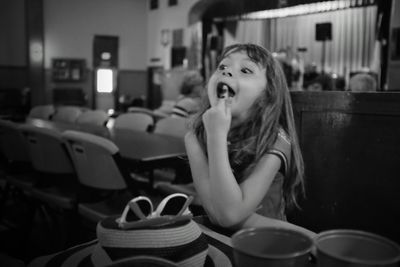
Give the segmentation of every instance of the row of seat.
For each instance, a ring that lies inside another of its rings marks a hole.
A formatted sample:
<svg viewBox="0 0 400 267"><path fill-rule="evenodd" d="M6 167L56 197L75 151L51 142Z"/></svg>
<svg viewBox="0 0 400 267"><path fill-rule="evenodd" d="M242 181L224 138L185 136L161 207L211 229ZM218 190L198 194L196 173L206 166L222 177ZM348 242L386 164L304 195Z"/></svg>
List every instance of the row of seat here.
<svg viewBox="0 0 400 267"><path fill-rule="evenodd" d="M88 124L94 121L98 125L106 124L108 128L125 129L153 132L159 134L171 135L176 137L183 138L188 129L189 118L167 116L156 111L141 107L130 107L127 113L120 114L114 118L108 118L104 111L98 110L93 111L89 110L80 115L75 122L81 124L85 122ZM194 194L194 188L190 185L182 185L165 183L158 185L159 190L166 194L177 192L180 192L190 194ZM65 108L58 111L60 113L68 113L69 108ZM162 175L167 174L161 170ZM48 109L45 105L43 109ZM160 169L155 172L160 173ZM64 117L68 117L65 114Z"/></svg>
<svg viewBox="0 0 400 267"><path fill-rule="evenodd" d="M187 131L188 120L184 118L170 117L161 117L156 113L149 109L143 108L130 109L128 113L124 113L120 114L114 118L108 116L106 112L102 110L92 110L85 108L74 106L65 106L43 105L33 107L29 113L28 118L50 120L55 122L72 123L87 125L106 126L109 128L121 128L142 131L146 131L171 135L182 138Z"/></svg>
<svg viewBox="0 0 400 267"><path fill-rule="evenodd" d="M122 160L117 146L110 140L93 134L70 130L62 132L51 129L37 127L26 124L22 126L14 122L0 120L0 144L1 152L6 158L8 167L5 178L6 183L2 197L2 208L13 190L18 190L31 199L36 199L32 203L39 203L48 207L79 214L83 218L92 223L92 226L105 217L119 214L128 200L140 193L141 188L133 178ZM159 133L176 135L176 129L181 129L180 137L186 130L186 123L177 118L165 118L158 121L154 131ZM148 128L137 122L143 113L125 113L113 119L114 127L148 130ZM79 117L86 113L91 114L97 113L90 110L84 110ZM32 220L35 211L29 216ZM136 118L129 121L128 117ZM30 118L36 118L31 114ZM89 119L86 123L90 123Z"/></svg>
<svg viewBox="0 0 400 267"><path fill-rule="evenodd" d="M80 115L89 109L84 107L72 106L55 106L51 104L46 105L39 105L32 107L28 115L28 118L35 118L47 120L51 120L63 122L75 122ZM108 117L107 115L104 111L106 121Z"/></svg>
<svg viewBox="0 0 400 267"><path fill-rule="evenodd" d="M102 194L107 197L114 192L127 190L132 193L130 197L138 192L138 187L133 186L134 180L130 179L129 174L119 155L119 150L113 142L105 138L91 134L77 131L66 131L62 133L56 130L37 127L29 125L19 126L11 122L1 121L1 144L2 152L6 158L11 169L15 166L21 171L15 173L12 169L5 177L7 182L6 187L16 187L28 195L40 200L45 203L63 209L71 210L75 208L77 203L83 201L90 201L95 198L80 190L84 187L91 187L103 190ZM20 169L21 162L27 167L23 173ZM92 220L96 221L102 218L100 212L98 217ZM79 187L79 181L83 187ZM5 193L11 192L5 189ZM99 193L92 190L91 193Z"/></svg>

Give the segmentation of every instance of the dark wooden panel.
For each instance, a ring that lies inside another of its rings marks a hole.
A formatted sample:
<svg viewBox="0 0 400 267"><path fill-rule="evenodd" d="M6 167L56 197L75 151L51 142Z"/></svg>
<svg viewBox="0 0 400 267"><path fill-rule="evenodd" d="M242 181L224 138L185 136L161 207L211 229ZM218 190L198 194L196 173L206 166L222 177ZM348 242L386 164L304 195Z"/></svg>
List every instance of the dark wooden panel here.
<svg viewBox="0 0 400 267"><path fill-rule="evenodd" d="M5 66L0 66L0 88L17 88L28 87L27 72L27 67Z"/></svg>
<svg viewBox="0 0 400 267"><path fill-rule="evenodd" d="M29 102L30 94L30 89L22 87L24 88L0 88L0 119L7 119L11 120L18 121L24 120L30 108L30 100Z"/></svg>
<svg viewBox="0 0 400 267"><path fill-rule="evenodd" d="M52 91L52 103L55 105L63 105L82 106L86 106L87 104L87 97L84 92L82 88L76 87L57 87L59 88L54 88Z"/></svg>
<svg viewBox="0 0 400 267"><path fill-rule="evenodd" d="M289 217L291 221L317 231L336 228L353 228L366 230L386 236L400 243L400 172L400 93L393 93L303 92L305 93L292 93L296 122L306 167L307 191L307 198L301 203L303 211L291 213Z"/></svg>

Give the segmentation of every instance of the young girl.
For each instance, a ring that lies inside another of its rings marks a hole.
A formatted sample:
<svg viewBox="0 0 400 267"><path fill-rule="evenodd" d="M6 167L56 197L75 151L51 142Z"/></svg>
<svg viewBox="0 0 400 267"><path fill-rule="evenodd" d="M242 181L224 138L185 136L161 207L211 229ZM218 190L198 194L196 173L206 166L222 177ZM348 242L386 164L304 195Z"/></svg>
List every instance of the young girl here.
<svg viewBox="0 0 400 267"><path fill-rule="evenodd" d="M296 204L296 194L304 192L303 179L303 161L296 136L290 96L282 70L278 63L266 49L252 44L235 44L224 49L218 68L209 79L203 107L194 119L191 131L185 136L185 143L196 191L210 219L215 223L235 230L246 227L275 226L296 229L310 235L315 235L311 231L286 222L285 209Z"/></svg>

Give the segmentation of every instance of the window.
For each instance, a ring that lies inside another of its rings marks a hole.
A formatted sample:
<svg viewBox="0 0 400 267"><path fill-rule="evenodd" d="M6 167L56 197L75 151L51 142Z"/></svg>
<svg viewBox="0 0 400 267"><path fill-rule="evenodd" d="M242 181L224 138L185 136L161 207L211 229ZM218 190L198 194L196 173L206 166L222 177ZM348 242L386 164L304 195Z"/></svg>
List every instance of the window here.
<svg viewBox="0 0 400 267"><path fill-rule="evenodd" d="M158 8L158 0L150 0L150 9L153 10Z"/></svg>
<svg viewBox="0 0 400 267"><path fill-rule="evenodd" d="M183 46L183 36L184 30L182 29L174 29L172 32L172 39L173 47L179 47Z"/></svg>
<svg viewBox="0 0 400 267"><path fill-rule="evenodd" d="M82 82L85 78L84 74L86 66L86 61L83 59L73 59L57 58L53 58L52 61L52 78L54 82Z"/></svg>
<svg viewBox="0 0 400 267"><path fill-rule="evenodd" d="M168 5L171 6L176 6L178 4L178 0L168 0Z"/></svg>

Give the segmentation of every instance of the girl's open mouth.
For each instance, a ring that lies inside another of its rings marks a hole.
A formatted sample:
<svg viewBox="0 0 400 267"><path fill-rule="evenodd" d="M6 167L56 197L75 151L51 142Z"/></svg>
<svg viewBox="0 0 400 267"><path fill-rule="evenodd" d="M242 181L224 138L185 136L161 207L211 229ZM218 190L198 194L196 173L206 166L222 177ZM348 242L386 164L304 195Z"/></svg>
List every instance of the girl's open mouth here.
<svg viewBox="0 0 400 267"><path fill-rule="evenodd" d="M224 98L225 96L229 97L233 97L235 96L235 92L228 84L221 82L220 81L217 85L217 97L220 98Z"/></svg>

